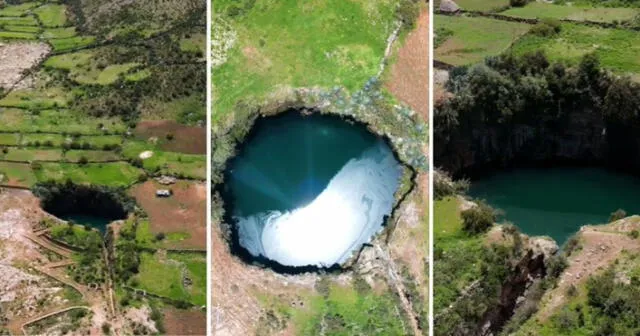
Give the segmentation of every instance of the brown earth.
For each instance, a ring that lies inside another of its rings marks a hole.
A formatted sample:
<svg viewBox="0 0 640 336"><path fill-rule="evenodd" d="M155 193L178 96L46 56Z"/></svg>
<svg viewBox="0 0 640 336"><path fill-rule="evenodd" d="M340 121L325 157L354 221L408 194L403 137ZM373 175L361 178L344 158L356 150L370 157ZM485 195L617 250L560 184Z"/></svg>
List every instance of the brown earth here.
<svg viewBox="0 0 640 336"><path fill-rule="evenodd" d="M206 335L206 315L204 312L195 310L182 310L175 308L165 308L163 312L164 314L164 323L167 335Z"/></svg>
<svg viewBox="0 0 640 336"><path fill-rule="evenodd" d="M49 53L51 48L46 43L12 43L8 44L0 43L0 87L6 89L10 89L22 79L24 70L29 69L34 66L44 58Z"/></svg>
<svg viewBox="0 0 640 336"><path fill-rule="evenodd" d="M408 105L422 116L426 122L429 118L429 80L430 76L429 71L429 17L428 8L424 7L417 22L417 28L408 35L403 46L399 50L396 63L391 66L391 79L387 81L386 86L393 94L397 98Z"/></svg>
<svg viewBox="0 0 640 336"><path fill-rule="evenodd" d="M578 286L586 282L589 277L605 269L619 257L623 251L640 252L640 245L637 240L628 236L629 231L640 229L640 216L632 216L607 225L597 226L583 226L578 234L582 248L572 253L569 259L569 267L565 269L558 281L557 287L546 293L542 299L541 308L536 317L543 321L552 316L554 312L566 302L566 293L570 286Z"/></svg>
<svg viewBox="0 0 640 336"><path fill-rule="evenodd" d="M175 184L168 186L161 185L154 180L150 180L144 183L134 186L130 192L140 205L147 213L150 219L151 230L156 233L186 232L191 236L186 239L172 244L168 247L206 250L206 194L206 183L180 180ZM155 192L159 189L171 189L173 193L172 197L162 198L156 197Z"/></svg>
<svg viewBox="0 0 640 336"><path fill-rule="evenodd" d="M183 125L171 120L149 120L138 123L134 131L135 137L141 140L147 141L151 138L157 138L159 146L163 150L191 154L206 154L207 148L207 133L205 127L189 126ZM170 140L166 138L168 134L172 134L174 139Z"/></svg>

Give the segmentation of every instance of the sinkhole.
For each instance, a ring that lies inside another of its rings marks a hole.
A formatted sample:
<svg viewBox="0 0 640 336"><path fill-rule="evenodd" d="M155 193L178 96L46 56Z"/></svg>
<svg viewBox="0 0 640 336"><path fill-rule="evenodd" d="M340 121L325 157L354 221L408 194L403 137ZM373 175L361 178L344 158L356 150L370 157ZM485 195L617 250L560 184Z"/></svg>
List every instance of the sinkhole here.
<svg viewBox="0 0 640 336"><path fill-rule="evenodd" d="M231 237L232 252L252 261L256 261L276 269L323 269L339 267L383 229L386 217L390 215L396 202L395 193L399 186L403 168L386 140L368 131L365 125L334 116L315 113L304 115L297 110L291 110L272 117L259 118L234 158L227 165L222 193L225 204L226 222L231 224Z"/></svg>

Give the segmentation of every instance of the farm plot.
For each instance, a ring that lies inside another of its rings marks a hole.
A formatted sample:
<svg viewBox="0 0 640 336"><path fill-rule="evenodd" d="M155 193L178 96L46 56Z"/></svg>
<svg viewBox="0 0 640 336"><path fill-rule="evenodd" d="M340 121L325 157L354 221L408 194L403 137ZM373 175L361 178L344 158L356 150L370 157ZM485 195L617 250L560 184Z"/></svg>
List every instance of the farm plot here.
<svg viewBox="0 0 640 336"><path fill-rule="evenodd" d="M9 132L37 133L40 132L52 132L83 135L101 135L107 132L114 134L122 134L126 131L127 127L119 118L99 117L90 117L84 114L74 111L62 109L53 110L53 109L39 111L35 113L21 109L14 109L8 108L2 110L0 114L0 131Z"/></svg>
<svg viewBox="0 0 640 336"><path fill-rule="evenodd" d="M566 19L580 21L608 22L621 21L628 21L632 19L637 15L640 14L640 10L636 8L605 8L583 7L550 4L541 2L531 2L523 7L514 7L500 14L514 17L525 18L543 18Z"/></svg>
<svg viewBox="0 0 640 336"><path fill-rule="evenodd" d="M206 250L206 187L203 183L188 181L178 181L175 185L165 186L160 184L152 180L136 185L129 191L148 215L151 223L139 223L137 237L143 245L149 246L158 243L154 238L157 234L163 233L167 238L159 244L163 247L198 249ZM172 196L165 198L156 197L155 192L160 189L172 189Z"/></svg>
<svg viewBox="0 0 640 336"><path fill-rule="evenodd" d="M640 34L634 31L619 29L609 29L573 24L563 24L561 32L556 36L548 38L528 34L514 44L512 49L515 54L522 54L539 50L543 50L551 60L560 60L576 64L586 53L595 53L603 66L620 73L640 73Z"/></svg>
<svg viewBox="0 0 640 336"><path fill-rule="evenodd" d="M163 150L191 154L206 154L207 143L206 128L202 127L188 126L183 125L175 121L169 120L160 120L156 121L143 121L138 124L134 131L134 135L137 139L145 141L156 138L158 147Z"/></svg>
<svg viewBox="0 0 640 336"><path fill-rule="evenodd" d="M82 165L71 163L41 163L38 167L34 169L34 173L38 181L47 181L51 180L64 182L69 179L79 184L83 183L119 187L125 187L130 185L137 181L142 174L142 171L124 162L118 162L114 163L91 163Z"/></svg>
<svg viewBox="0 0 640 336"><path fill-rule="evenodd" d="M57 149L36 149L8 148L4 154L4 151L0 152L0 160L15 161L60 161L63 155L61 150Z"/></svg>
<svg viewBox="0 0 640 336"><path fill-rule="evenodd" d="M451 35L442 43L438 47L435 51L435 57L438 61L442 61L456 66L465 65L476 63L481 61L488 56L495 56L500 54L509 48L511 44L517 40L529 30L531 25L515 22L502 21L481 17L456 17L436 15L435 20L436 28L444 29L451 32Z"/></svg>
<svg viewBox="0 0 640 336"><path fill-rule="evenodd" d="M15 90L10 92L7 96L0 100L0 107L12 107L35 110L50 109L62 108L67 106L68 96L68 92L63 91L61 88L51 88L42 91L26 90Z"/></svg>
<svg viewBox="0 0 640 336"><path fill-rule="evenodd" d="M144 169L155 172L167 175L174 175L182 178L199 179L203 180L206 179L206 157L203 155L185 154L173 152L162 151L154 144L150 142L132 141L126 141L123 146L123 155L127 158L133 160L141 160Z"/></svg>
<svg viewBox="0 0 640 336"><path fill-rule="evenodd" d="M188 254L168 253L162 256L160 252L153 254L144 251L140 256L140 263L139 272L134 278L138 283L140 288L153 294L176 300L189 302L195 305L201 306L206 304L206 256L198 254ZM190 279L190 283L184 279L186 278Z"/></svg>
<svg viewBox="0 0 640 336"><path fill-rule="evenodd" d="M456 3L459 7L465 10L470 11L492 12L500 10L505 8L509 6L509 0L457 0Z"/></svg>
<svg viewBox="0 0 640 336"><path fill-rule="evenodd" d="M163 310L165 328L168 335L206 335L206 314L198 310L184 310L168 307Z"/></svg>
<svg viewBox="0 0 640 336"><path fill-rule="evenodd" d="M0 178L0 183L6 185L24 187L30 187L37 182L36 177L31 169L31 165L27 164L4 162L0 162L0 175L2 175L2 178Z"/></svg>
<svg viewBox="0 0 640 336"><path fill-rule="evenodd" d="M48 27L59 27L64 26L67 21L66 12L66 6L59 4L46 4L41 6L34 9L33 12L39 19L43 26Z"/></svg>

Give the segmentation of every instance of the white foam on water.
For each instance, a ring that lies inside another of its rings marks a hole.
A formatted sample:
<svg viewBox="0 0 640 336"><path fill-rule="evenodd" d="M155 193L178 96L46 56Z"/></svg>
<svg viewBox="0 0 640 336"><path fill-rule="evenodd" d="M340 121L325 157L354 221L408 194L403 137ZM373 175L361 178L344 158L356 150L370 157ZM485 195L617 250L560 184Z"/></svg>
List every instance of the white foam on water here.
<svg viewBox="0 0 640 336"><path fill-rule="evenodd" d="M394 201L394 194L398 186L402 170L388 146L381 141L378 144L364 152L360 157L350 160L331 180L325 189L310 203L303 207L288 212L272 211L246 217L235 217L238 223L240 244L255 256L262 256L288 266L305 266L312 265L324 267L345 262L355 250L368 241L382 228L384 216L391 212Z"/></svg>

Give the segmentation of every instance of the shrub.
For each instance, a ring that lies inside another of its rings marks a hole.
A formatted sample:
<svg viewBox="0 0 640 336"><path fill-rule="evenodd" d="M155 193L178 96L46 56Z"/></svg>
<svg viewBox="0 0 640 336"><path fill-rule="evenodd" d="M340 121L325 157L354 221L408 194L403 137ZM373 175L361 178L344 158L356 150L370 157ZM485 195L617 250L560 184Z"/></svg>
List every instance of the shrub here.
<svg viewBox="0 0 640 336"><path fill-rule="evenodd" d="M631 238L636 239L640 236L640 232L637 230L632 230L629 235L630 235Z"/></svg>
<svg viewBox="0 0 640 336"><path fill-rule="evenodd" d="M626 211L622 209L619 209L614 212L611 213L609 218L609 222L613 222L624 218L628 216L627 215Z"/></svg>
<svg viewBox="0 0 640 336"><path fill-rule="evenodd" d="M497 211L484 202L480 201L477 206L463 211L461 213L463 224L463 230L469 234L474 235L482 233L488 230L494 223L497 217Z"/></svg>
<svg viewBox="0 0 640 336"><path fill-rule="evenodd" d="M157 241L161 241L165 239L166 237L165 233L164 233L161 232L156 234L155 238Z"/></svg>
<svg viewBox="0 0 640 336"><path fill-rule="evenodd" d="M550 19L544 19L537 24L531 28L530 32L531 34L543 37L548 37L553 36L557 34L561 31L561 27L560 23L556 20Z"/></svg>
<svg viewBox="0 0 640 336"><path fill-rule="evenodd" d="M81 165L85 165L89 162L88 161L87 157L83 156L81 156L78 161L79 164Z"/></svg>
<svg viewBox="0 0 640 336"><path fill-rule="evenodd" d="M528 2L528 0L510 0L510 6L515 7L524 7Z"/></svg>

